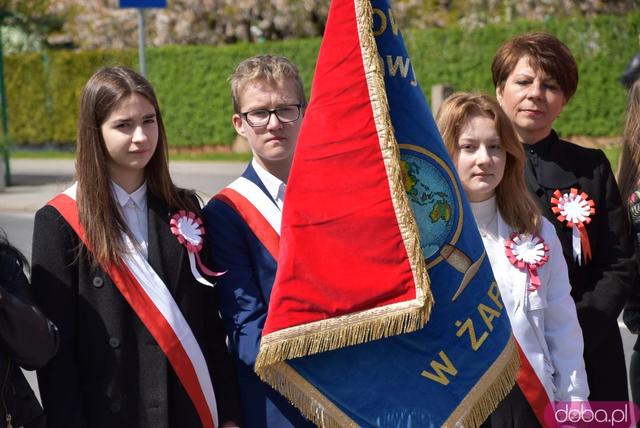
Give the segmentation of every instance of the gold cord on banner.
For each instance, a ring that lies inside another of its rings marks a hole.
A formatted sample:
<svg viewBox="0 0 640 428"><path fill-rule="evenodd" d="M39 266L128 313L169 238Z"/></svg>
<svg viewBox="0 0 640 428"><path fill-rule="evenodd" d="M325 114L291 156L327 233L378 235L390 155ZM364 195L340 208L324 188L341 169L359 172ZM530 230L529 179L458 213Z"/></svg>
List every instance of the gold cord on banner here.
<svg viewBox="0 0 640 428"><path fill-rule="evenodd" d="M443 424L443 427L455 427L476 428L480 426L512 389L517 377L520 366L519 355L515 340L512 336L500 355ZM344 413L319 391L285 362L279 362L269 367L264 373L263 380L273 387L290 401L308 419L319 427L328 428L351 428L358 427L357 423Z"/></svg>
<svg viewBox="0 0 640 428"><path fill-rule="evenodd" d="M419 309L420 316L416 318L417 324L407 327L413 330L396 332L399 334L420 329L427 323L434 301L430 286L430 281L424 256L421 248L419 229L412 210L410 204L402 178L400 152L394 133L387 96L383 70L373 31L373 11L370 1L355 0L357 23L366 78L381 150L388 178L395 211L398 222L414 277L414 282L416 286L416 300L422 303Z"/></svg>

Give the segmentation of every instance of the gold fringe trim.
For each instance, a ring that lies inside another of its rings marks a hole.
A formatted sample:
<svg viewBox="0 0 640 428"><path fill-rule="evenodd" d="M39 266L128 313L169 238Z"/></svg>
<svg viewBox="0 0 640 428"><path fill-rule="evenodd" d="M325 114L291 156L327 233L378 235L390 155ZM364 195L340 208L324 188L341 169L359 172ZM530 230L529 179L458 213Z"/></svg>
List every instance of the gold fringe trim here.
<svg viewBox="0 0 640 428"><path fill-rule="evenodd" d="M385 89L384 77L372 28L372 7L369 0L354 0L357 23L363 61L377 132L391 192L394 209L413 275L416 297L412 301L393 304L360 312L288 328L265 336L261 340L260 351L254 368L259 375L263 368L276 362L332 350L390 336L413 332L423 327L429 319L434 301L430 286L430 281L420 243L418 226L413 215L403 183L400 165L400 152L393 131Z"/></svg>
<svg viewBox="0 0 640 428"><path fill-rule="evenodd" d="M455 427L476 428L480 426L512 389L517 377L520 366L519 355L512 335L502 353L442 425L444 427ZM285 362L279 362L265 369L261 378L289 400L308 419L319 427L328 428L355 428L359 425L342 411L317 389Z"/></svg>
<svg viewBox="0 0 640 428"><path fill-rule="evenodd" d="M420 235L418 226L413 214L403 181L400 165L401 158L398 143L395 138L386 91L386 86L384 82L384 74L373 30L373 12L370 0L354 0L355 10L362 55L366 78L381 150L386 170L397 220L407 253L413 274L416 287L416 299L425 302L421 309L424 313L420 318L428 321L434 300L430 286L430 281L425 260L420 243Z"/></svg>
<svg viewBox="0 0 640 428"><path fill-rule="evenodd" d="M350 418L329 400L319 391L301 376L290 366L284 362L280 362L266 369L264 379L268 383L289 400L308 419L319 427L328 428L355 428L360 426Z"/></svg>
<svg viewBox="0 0 640 428"><path fill-rule="evenodd" d="M515 341L512 335L502 353L454 411L443 425L443 427L456 427L475 428L479 427L496 408L512 389L516 381L520 365L519 355Z"/></svg>
<svg viewBox="0 0 640 428"><path fill-rule="evenodd" d="M409 302L402 302L352 314L345 315L281 330L267 335L262 338L260 345L260 351L255 362L255 371L262 377L263 369L268 366L277 362L337 349L403 333L413 332L422 327L427 321L425 312L420 310L423 305L418 301L414 300Z"/></svg>

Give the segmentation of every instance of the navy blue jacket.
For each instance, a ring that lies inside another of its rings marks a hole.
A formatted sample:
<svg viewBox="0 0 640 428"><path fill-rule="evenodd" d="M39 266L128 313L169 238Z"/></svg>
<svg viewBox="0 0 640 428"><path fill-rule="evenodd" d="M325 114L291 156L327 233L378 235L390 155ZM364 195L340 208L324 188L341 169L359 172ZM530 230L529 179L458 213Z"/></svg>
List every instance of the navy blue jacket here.
<svg viewBox="0 0 640 428"><path fill-rule="evenodd" d="M278 264L236 211L220 200L212 199L204 209L205 226L213 254L212 258L215 270L228 272L218 278L216 288L219 294L220 309L224 325L229 338L228 345L235 362L241 397L245 427L254 428L268 427L272 428L313 426L281 395L259 379L253 370L266 317L272 288ZM275 203L250 163L242 176L253 182Z"/></svg>

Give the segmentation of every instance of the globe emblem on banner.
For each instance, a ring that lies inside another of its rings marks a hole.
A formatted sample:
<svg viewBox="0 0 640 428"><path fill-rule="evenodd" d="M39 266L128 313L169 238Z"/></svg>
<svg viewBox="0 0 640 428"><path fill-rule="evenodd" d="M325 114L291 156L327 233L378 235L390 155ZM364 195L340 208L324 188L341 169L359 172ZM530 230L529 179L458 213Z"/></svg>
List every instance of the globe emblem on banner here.
<svg viewBox="0 0 640 428"><path fill-rule="evenodd" d="M454 175L447 164L433 153L419 146L407 145L400 145L401 153L401 167L404 186L419 229L421 247L428 266L432 267L443 259L442 249L448 246L454 246L458 239L462 227L461 200L460 194Z"/></svg>

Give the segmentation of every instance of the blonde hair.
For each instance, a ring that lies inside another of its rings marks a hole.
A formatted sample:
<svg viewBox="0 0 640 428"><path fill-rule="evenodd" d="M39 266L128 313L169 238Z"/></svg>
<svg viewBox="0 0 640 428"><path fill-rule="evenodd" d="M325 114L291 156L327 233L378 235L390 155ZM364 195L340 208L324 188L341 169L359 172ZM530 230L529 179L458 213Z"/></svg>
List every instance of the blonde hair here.
<svg viewBox="0 0 640 428"><path fill-rule="evenodd" d="M239 100L240 94L248 83L258 81L265 82L274 87L281 87L285 82L290 80L295 83L296 93L302 106L306 106L306 98L302 81L297 68L294 64L285 57L272 55L256 55L241 62L236 68L230 78L232 93L232 97L234 112L238 114L241 113Z"/></svg>
<svg viewBox="0 0 640 428"><path fill-rule="evenodd" d="M496 194L497 206L506 223L515 230L519 232L534 233L538 232L541 222L541 211L527 189L524 178L525 154L522 146L519 142L509 119L494 98L483 94L465 93L460 92L452 95L443 102L436 116L436 121L447 149L452 159L456 158L459 149L458 142L464 128L473 116L483 116L493 120L502 146L506 152L507 156L503 178L496 188Z"/></svg>
<svg viewBox="0 0 640 428"><path fill-rule="evenodd" d="M618 181L622 198L626 207L632 193L638 186L640 179L640 80L636 80L629 93L629 97L626 121L623 136L623 143L618 176Z"/></svg>

